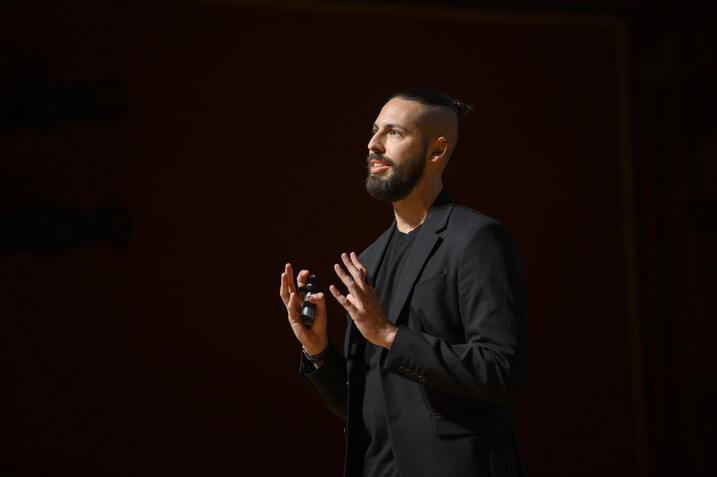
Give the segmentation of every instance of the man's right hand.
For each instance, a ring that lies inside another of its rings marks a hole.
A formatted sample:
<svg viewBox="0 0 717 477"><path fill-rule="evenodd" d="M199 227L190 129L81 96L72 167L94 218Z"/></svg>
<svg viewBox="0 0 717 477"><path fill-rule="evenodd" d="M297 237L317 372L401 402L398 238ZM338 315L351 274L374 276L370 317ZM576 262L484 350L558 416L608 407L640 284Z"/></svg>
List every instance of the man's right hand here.
<svg viewBox="0 0 717 477"><path fill-rule="evenodd" d="M289 322L296 337L305 348L307 353L314 355L318 354L328 346L329 342L327 331L327 317L324 293L314 293L307 299L316 306L312 328L306 328L302 323L300 313L305 293L303 292L297 293L293 277L293 270L291 264L286 264L284 272L281 277L280 295L286 307ZM301 270L297 276L296 282L299 287L305 286L309 275L309 270Z"/></svg>

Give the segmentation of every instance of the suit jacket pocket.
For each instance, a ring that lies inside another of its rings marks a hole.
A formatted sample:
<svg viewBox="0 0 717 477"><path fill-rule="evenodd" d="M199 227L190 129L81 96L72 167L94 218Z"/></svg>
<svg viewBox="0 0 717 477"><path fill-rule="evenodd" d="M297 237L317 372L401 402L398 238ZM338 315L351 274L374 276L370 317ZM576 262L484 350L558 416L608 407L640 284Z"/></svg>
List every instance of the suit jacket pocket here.
<svg viewBox="0 0 717 477"><path fill-rule="evenodd" d="M444 437L453 437L473 435L477 437L488 437L496 432L497 419L495 415L491 413L473 413L451 414L443 414L434 412L431 415L433 430L435 434Z"/></svg>
<svg viewBox="0 0 717 477"><path fill-rule="evenodd" d="M424 293L435 290L441 289L446 287L446 275L444 274L436 277L429 278L418 283L414 286L413 297L416 297Z"/></svg>

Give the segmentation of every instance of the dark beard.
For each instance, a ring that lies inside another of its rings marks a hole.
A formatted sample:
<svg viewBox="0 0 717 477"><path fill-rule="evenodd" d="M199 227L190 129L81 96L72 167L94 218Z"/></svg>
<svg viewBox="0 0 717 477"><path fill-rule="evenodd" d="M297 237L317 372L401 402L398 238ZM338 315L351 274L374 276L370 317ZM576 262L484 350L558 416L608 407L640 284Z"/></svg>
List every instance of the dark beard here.
<svg viewBox="0 0 717 477"><path fill-rule="evenodd" d="M393 203L403 199L408 196L422 176L425 168L425 163L427 148L427 143L420 153L408 158L397 165L394 161L387 157L379 154L372 154L368 156L367 160L376 159L388 163L393 170L389 178L384 179L378 175L370 174L370 161L369 164L369 174L365 183L367 192L373 197L377 199Z"/></svg>

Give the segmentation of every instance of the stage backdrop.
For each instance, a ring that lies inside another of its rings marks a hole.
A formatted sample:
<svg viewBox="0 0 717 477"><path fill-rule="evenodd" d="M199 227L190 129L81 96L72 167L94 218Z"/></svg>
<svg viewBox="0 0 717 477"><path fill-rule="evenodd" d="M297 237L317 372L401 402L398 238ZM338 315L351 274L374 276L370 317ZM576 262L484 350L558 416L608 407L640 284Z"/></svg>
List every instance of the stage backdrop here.
<svg viewBox="0 0 717 477"><path fill-rule="evenodd" d="M181 2L18 2L0 21L2 88L5 103L0 134L0 213L6 238L0 256L3 382L3 474L72 474L339 475L343 458L343 424L323 406L298 374L299 351L278 296L279 276L286 262L315 271L321 290L338 281L331 270L342 251L361 251L392 223L391 207L364 194L365 160L372 122L389 94L404 87L426 84L474 104L444 181L454 198L500 220L513 235L521 255L527 294L531 355L527 387L514 412L520 446L529 475L639 475L644 469L644 429L637 355L633 237L626 23L620 17L555 13L471 11L431 8L254 6L254 2L203 3ZM330 334L340 344L346 317L331 303Z"/></svg>

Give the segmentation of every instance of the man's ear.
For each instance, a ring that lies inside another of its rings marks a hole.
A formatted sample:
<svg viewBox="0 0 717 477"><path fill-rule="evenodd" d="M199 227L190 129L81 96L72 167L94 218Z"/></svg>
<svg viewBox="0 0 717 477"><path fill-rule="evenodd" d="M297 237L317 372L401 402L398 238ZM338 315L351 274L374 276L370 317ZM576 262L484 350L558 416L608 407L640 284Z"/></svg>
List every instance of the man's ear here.
<svg viewBox="0 0 717 477"><path fill-rule="evenodd" d="M448 140L443 136L438 137L438 138L431 142L431 149L430 154L428 159L432 162L437 162L444 158L448 150Z"/></svg>

